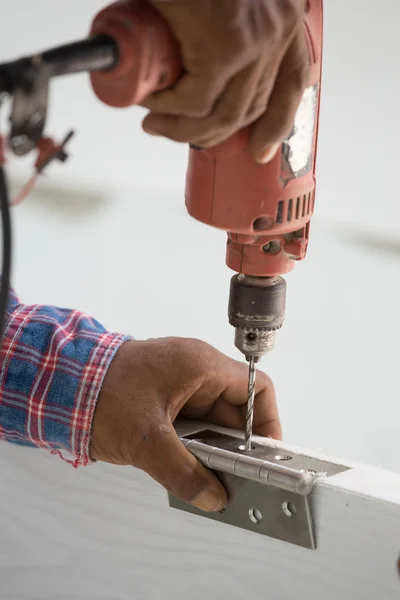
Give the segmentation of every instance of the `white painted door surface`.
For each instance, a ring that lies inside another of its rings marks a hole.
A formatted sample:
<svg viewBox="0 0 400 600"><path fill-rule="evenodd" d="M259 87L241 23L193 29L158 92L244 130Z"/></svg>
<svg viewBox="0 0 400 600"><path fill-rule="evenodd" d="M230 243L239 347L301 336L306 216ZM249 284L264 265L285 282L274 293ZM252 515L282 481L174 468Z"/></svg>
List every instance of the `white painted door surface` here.
<svg viewBox="0 0 400 600"><path fill-rule="evenodd" d="M378 597L393 600L400 596L400 580L396 565L400 554L400 475L358 466L317 485L313 493L312 507L316 531L317 549L312 551L168 508L166 494L146 476L131 468L96 465L89 469L75 470L41 453L3 446L0 461L1 492L0 497L0 562L1 598L22 600L63 599L145 600L162 599L218 600L251 598L255 600L290 600L294 598L317 600L373 600Z"/></svg>

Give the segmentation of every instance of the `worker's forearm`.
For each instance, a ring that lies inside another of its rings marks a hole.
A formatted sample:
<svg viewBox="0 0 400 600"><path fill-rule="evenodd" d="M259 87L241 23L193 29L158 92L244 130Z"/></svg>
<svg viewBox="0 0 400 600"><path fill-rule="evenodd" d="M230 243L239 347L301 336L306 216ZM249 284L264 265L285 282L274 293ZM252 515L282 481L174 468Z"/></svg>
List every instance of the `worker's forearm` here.
<svg viewBox="0 0 400 600"><path fill-rule="evenodd" d="M126 338L121 335L107 332L98 322L80 312L46 306L20 304L15 296L10 295L9 316L0 352L0 439L22 445L45 448L70 460L76 466L89 463L89 446L92 417L104 376L116 351Z"/></svg>

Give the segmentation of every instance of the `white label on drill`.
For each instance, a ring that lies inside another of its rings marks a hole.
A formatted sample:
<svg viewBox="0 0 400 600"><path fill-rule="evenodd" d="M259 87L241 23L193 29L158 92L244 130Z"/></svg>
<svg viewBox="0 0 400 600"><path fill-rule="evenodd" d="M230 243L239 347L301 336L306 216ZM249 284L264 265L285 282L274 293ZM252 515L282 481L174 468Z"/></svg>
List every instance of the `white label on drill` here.
<svg viewBox="0 0 400 600"><path fill-rule="evenodd" d="M291 133L285 140L283 146L283 152L295 177L305 174L310 169L312 160L314 136L315 132L318 95L318 84L306 89L303 95L296 115L293 129Z"/></svg>

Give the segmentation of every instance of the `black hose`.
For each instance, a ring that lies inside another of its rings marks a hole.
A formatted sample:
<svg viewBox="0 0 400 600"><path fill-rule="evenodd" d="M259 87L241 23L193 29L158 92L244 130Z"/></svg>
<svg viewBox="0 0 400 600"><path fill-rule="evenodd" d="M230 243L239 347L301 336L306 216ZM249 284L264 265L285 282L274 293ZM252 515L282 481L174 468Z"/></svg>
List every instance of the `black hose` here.
<svg viewBox="0 0 400 600"><path fill-rule="evenodd" d="M5 92L12 95L16 88L29 89L32 81L40 69L45 68L47 76L50 78L87 71L101 71L110 69L118 63L119 55L119 49L117 43L107 35L98 35L93 37L54 48L35 55L22 58L12 62L0 64L0 93Z"/></svg>
<svg viewBox="0 0 400 600"><path fill-rule="evenodd" d="M97 36L68 44L45 51L41 55L42 62L49 70L50 77L54 77L88 71L100 71L110 69L118 62L119 52L118 46L114 40L108 36L104 35L97 35Z"/></svg>
<svg viewBox="0 0 400 600"><path fill-rule="evenodd" d="M11 220L8 189L4 167L0 165L0 206L2 217L3 250L0 295L0 343L3 336L7 315L7 309L10 286L11 260L12 237L11 224Z"/></svg>

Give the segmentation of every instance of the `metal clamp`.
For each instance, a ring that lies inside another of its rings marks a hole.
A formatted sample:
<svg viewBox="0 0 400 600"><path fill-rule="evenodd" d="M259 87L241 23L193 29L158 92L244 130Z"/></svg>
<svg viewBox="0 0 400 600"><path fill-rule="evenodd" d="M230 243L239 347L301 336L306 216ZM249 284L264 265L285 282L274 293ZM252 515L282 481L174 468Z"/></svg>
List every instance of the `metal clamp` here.
<svg viewBox="0 0 400 600"><path fill-rule="evenodd" d="M327 477L345 471L348 467L331 463L254 443L250 452L245 452L243 441L237 438L206 430L180 439L186 448L207 467L216 471L228 492L228 506L221 513L205 513L194 507L169 495L170 506L184 511L311 549L316 547L310 499L314 484L320 473Z"/></svg>

